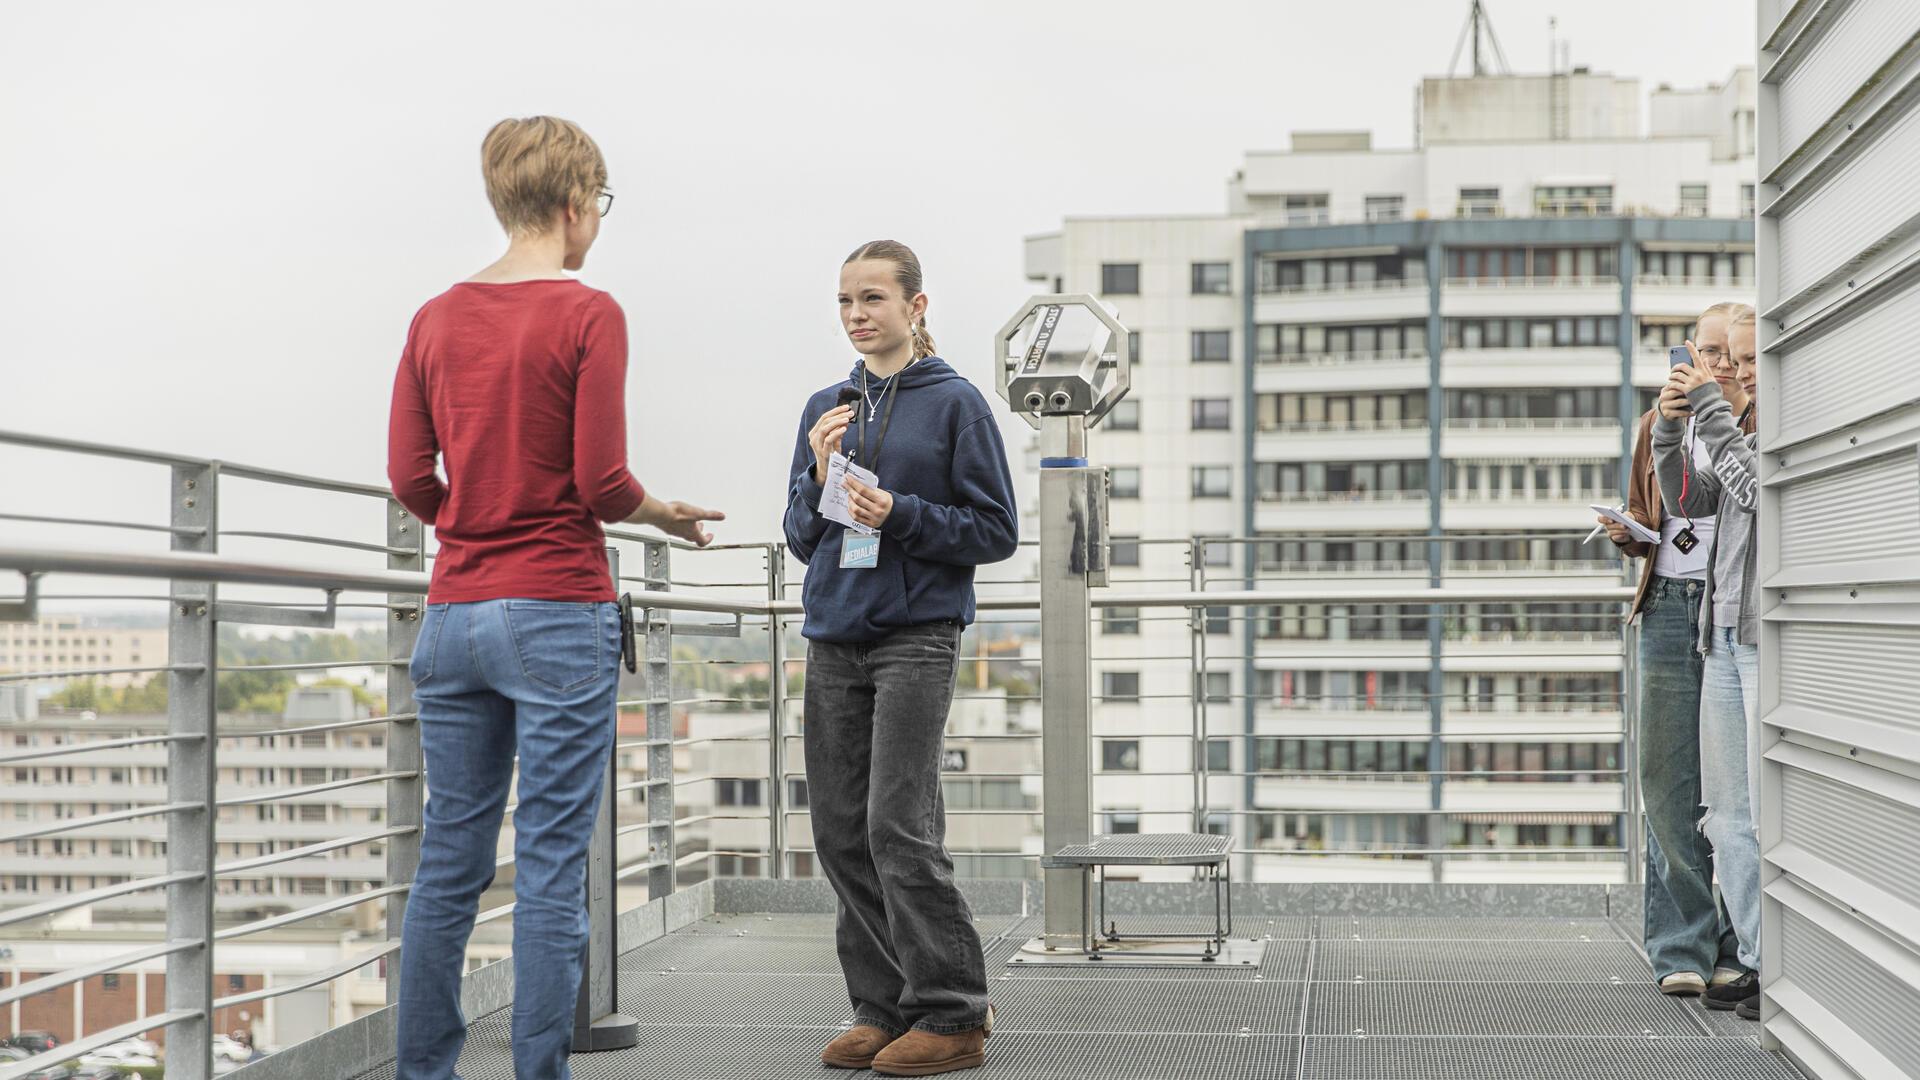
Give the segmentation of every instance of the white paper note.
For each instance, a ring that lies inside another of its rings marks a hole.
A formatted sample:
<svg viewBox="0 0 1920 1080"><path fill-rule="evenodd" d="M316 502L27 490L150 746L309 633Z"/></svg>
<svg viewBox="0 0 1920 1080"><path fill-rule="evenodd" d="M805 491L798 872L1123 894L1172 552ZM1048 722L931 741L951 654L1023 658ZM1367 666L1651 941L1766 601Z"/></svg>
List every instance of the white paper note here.
<svg viewBox="0 0 1920 1080"><path fill-rule="evenodd" d="M859 482L872 487L878 487L878 478L876 474L849 461L843 454L836 452L830 456L826 483L824 487L819 509L822 516L863 535L874 535L878 530L859 523L851 517L845 480L849 473Z"/></svg>
<svg viewBox="0 0 1920 1080"><path fill-rule="evenodd" d="M1650 530L1619 508L1593 503L1590 508L1597 513L1627 527L1633 537L1643 543L1658 545L1661 539L1660 533Z"/></svg>

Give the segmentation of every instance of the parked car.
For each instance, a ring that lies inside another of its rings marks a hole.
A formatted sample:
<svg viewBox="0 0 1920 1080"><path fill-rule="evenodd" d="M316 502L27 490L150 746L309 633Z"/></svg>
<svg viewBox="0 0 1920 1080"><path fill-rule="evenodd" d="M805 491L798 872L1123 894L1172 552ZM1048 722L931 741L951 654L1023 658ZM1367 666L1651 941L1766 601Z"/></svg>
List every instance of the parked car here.
<svg viewBox="0 0 1920 1080"><path fill-rule="evenodd" d="M6 1045L25 1050L32 1054L43 1053L53 1049L61 1043L58 1037L47 1031L28 1031L18 1033L3 1040Z"/></svg>

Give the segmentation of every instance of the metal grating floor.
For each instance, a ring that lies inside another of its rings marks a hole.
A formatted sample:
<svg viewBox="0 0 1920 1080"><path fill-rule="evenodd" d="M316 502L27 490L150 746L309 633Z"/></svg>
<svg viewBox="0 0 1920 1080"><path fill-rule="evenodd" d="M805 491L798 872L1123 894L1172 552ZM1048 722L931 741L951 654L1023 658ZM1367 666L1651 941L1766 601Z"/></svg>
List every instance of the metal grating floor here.
<svg viewBox="0 0 1920 1080"><path fill-rule="evenodd" d="M990 916L979 919L999 1021L985 1067L964 1075L994 1080L1161 1080L1203 1076L1213 1080L1469 1080L1799 1080L1791 1066L1758 1046L1757 1026L1658 993L1633 943L1605 919L1304 916L1276 912L1243 914L1236 935L1271 939L1259 969L1094 970L1008 966L1007 960L1038 928L1036 917ZM623 955L619 972L622 1007L643 1022L637 1048L572 1059L577 1080L833 1079L844 1074L820 1066L817 1051L850 1018L827 915L718 915ZM511 1080L507 1010L474 1021L459 1071L464 1080ZM394 1080L391 1064L361 1080Z"/></svg>

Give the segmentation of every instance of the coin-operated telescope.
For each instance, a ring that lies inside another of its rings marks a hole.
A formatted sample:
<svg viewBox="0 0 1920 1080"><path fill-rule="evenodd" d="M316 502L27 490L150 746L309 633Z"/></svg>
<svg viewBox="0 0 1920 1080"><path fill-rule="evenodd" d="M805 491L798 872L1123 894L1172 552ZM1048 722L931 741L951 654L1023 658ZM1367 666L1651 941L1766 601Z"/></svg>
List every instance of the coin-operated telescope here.
<svg viewBox="0 0 1920 1080"><path fill-rule="evenodd" d="M1090 587L1107 585L1108 547L1108 469L1088 464L1087 435L1129 391L1131 361L1128 332L1109 309L1092 295L1034 296L1003 326L995 341L999 389L1011 408L1041 433L1039 522L1043 701L1044 841L1047 852L1087 843L1091 836L1091 742ZM1045 936L1048 947L1079 947L1089 900L1086 877L1077 871L1046 869Z"/></svg>

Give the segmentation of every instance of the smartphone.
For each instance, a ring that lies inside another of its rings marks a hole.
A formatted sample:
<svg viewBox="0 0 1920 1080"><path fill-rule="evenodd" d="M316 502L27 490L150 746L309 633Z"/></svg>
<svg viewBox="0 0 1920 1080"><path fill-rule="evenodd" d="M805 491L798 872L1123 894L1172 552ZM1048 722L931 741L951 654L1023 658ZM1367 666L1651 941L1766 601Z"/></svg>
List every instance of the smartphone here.
<svg viewBox="0 0 1920 1080"><path fill-rule="evenodd" d="M1670 369L1685 365L1691 364L1692 357L1687 345L1682 345L1670 347L1669 354ZM1679 408L1680 412L1691 414L1690 404Z"/></svg>

